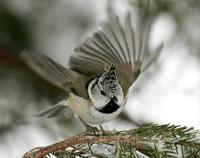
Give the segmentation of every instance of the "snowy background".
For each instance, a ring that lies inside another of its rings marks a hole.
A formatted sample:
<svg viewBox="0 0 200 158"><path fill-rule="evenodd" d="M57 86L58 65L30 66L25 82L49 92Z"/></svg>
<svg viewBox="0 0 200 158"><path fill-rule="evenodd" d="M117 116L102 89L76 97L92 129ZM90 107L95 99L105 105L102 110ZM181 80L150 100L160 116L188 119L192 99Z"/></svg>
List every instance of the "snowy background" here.
<svg viewBox="0 0 200 158"><path fill-rule="evenodd" d="M125 117L121 117L103 125L107 129L115 129L120 130L132 128L145 123L151 122L163 124L169 123L191 127L200 128L200 56L199 51L200 31L199 27L200 21L199 17L200 11L195 4L199 1L185 2L164 1L158 5L154 5L154 1L149 1L153 4L152 9L161 8L151 33L150 47L155 47L163 41L164 45L163 51L156 62L146 71L140 77L135 83L130 92L126 108L124 113ZM125 15L130 4L128 1L115 0L111 1L103 0L99 1L93 0L32 0L2 0L0 7L4 12L0 12L0 16L12 16L16 19L22 22L23 25L29 28L25 37L29 40L7 40L7 32L3 32L9 28L15 31L16 23L8 23L4 19L5 27L0 23L0 40L3 44L0 48L12 48L8 50L17 54L22 50L30 48L36 52L44 53L63 65L67 66L68 56L73 53L73 49L88 36L97 29L102 22L106 20L107 13L111 7L118 14ZM0 73L0 152L1 158L16 158L20 157L27 151L34 147L47 145L63 139L84 130L84 126L79 123L76 119L67 120L62 118L56 119L36 118L31 115L59 100L58 93L62 93L59 90L52 88L46 83L31 75L25 70L15 69L15 64L9 61L4 61L0 55L0 63L4 62L10 66L0 66ZM13 32L8 32L9 39ZM137 1L132 0L132 4L136 4ZM109 7L110 3L113 6Z"/></svg>

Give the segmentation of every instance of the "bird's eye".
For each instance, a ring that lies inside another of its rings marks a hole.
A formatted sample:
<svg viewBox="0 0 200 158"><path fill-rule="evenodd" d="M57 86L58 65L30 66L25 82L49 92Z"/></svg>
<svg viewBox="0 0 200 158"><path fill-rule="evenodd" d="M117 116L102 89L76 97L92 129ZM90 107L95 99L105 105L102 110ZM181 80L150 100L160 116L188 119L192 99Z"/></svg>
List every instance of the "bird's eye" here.
<svg viewBox="0 0 200 158"><path fill-rule="evenodd" d="M101 91L101 95L105 96L107 94L105 92L101 90L100 93Z"/></svg>

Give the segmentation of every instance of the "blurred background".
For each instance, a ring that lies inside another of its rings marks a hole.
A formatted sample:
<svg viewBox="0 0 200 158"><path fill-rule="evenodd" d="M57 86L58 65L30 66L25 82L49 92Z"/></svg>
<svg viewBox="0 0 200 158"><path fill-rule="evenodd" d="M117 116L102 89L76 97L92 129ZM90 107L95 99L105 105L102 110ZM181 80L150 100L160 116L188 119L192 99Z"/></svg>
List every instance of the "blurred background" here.
<svg viewBox="0 0 200 158"><path fill-rule="evenodd" d="M153 25L149 43L149 47L153 49L164 41L164 46L162 52L154 63L141 75L132 88L127 105L122 115L111 122L104 124L103 127L110 130L113 129L120 130L134 128L146 123L151 122L162 124L168 123L193 127L200 130L200 26L200 0L184 0L180 1L168 0L103 0L99 1L93 0L7 0L1 0L0 7L0 117L0 152L1 158L16 158L20 157L27 151L35 147L47 145L84 131L84 126L75 118L67 119L63 117L49 119L33 117L37 112L56 103L65 96L65 93L40 78L26 67L20 60L18 56L22 50L30 50L33 52L46 54L59 63L67 67L68 56L73 53L73 49L81 43L85 37L90 36L106 19L111 12L113 12L123 17L129 11L136 15L138 12L148 10L156 19Z"/></svg>

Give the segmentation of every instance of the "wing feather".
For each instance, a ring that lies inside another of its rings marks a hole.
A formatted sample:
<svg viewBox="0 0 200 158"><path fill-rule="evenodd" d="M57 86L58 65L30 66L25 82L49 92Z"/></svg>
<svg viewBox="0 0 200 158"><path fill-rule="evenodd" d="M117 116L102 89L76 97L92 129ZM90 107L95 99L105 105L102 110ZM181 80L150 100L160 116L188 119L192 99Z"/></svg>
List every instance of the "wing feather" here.
<svg viewBox="0 0 200 158"><path fill-rule="evenodd" d="M128 46L129 52L128 52L129 54L128 55L130 59L130 62L133 63L134 66L135 60L135 55L136 51L135 46L135 34L133 28L132 30L131 17L129 13L127 17L125 20L125 22L124 29L123 29L125 33L127 44L128 42Z"/></svg>
<svg viewBox="0 0 200 158"><path fill-rule="evenodd" d="M101 54L97 53L99 51L96 49L92 49L89 45L88 47L86 42L81 48L80 46L80 50L77 50L77 54L81 57L89 58L95 62L97 62L97 63L102 65L103 63L103 65L107 63L106 62L105 56L104 58Z"/></svg>
<svg viewBox="0 0 200 158"><path fill-rule="evenodd" d="M125 28L124 30L120 24L120 30L123 37L123 39L125 44L125 48L126 50L124 51L128 53L124 53L125 58L127 63L131 62L130 50L128 42L128 40L130 40L128 36L125 32L126 29L128 30L126 27L126 23L124 27L125 27Z"/></svg>
<svg viewBox="0 0 200 158"><path fill-rule="evenodd" d="M108 37L107 36L104 32L100 31L93 37L97 39L96 40L102 43L103 44L104 44L105 49L107 49L109 50L105 52L109 52L107 53L110 54L113 58L111 61L114 59L115 59L118 61L115 63L122 62L122 58L119 56L118 52L113 44L113 42L109 40L111 40L111 36L110 38Z"/></svg>
<svg viewBox="0 0 200 158"><path fill-rule="evenodd" d="M106 53L106 55L101 52L102 51L102 47L96 47L97 44L90 40L87 40L85 44L86 47L88 47L86 48L90 50L89 54L90 52L90 56L91 55L97 58L99 58L106 63L109 63L109 60L111 60L110 55L109 57Z"/></svg>
<svg viewBox="0 0 200 158"><path fill-rule="evenodd" d="M44 79L51 83L55 86L62 89L67 92L70 92L70 89L72 85L72 71L53 61L53 60L46 56L41 54L35 54L28 52L22 52L20 55L24 62L34 71ZM67 86L67 87L65 86L66 84Z"/></svg>
<svg viewBox="0 0 200 158"><path fill-rule="evenodd" d="M114 19L116 20L113 20L111 24L107 23L107 29L105 27L105 32L108 29L107 35L108 34L109 34L110 31L111 35L110 39L113 39L112 43L114 43L115 47L117 50L118 55L119 54L121 59L122 59L122 62L127 62L125 57L124 46L123 47L124 43L122 36L121 38L119 22L115 17ZM122 53L118 53L118 52L120 52ZM112 37L114 38L111 38Z"/></svg>
<svg viewBox="0 0 200 158"><path fill-rule="evenodd" d="M108 22L103 25L102 30L98 31L90 38L89 38L84 42L78 48L74 50L74 55L70 58L69 63L72 70L75 70L83 74L90 76L94 76L98 74L103 74L105 66L109 65L113 63L116 67L118 78L121 84L125 94L127 94L128 90L133 83L137 78L141 71L141 67L143 63L145 58L145 54L149 53L148 46L149 36L153 19L147 20L147 21L140 19L138 26L136 29L133 28L130 14L129 13L125 19L124 25L123 26L117 16L110 18ZM162 49L156 49L160 52Z"/></svg>
<svg viewBox="0 0 200 158"><path fill-rule="evenodd" d="M94 53L96 53L95 51L97 51L97 54L101 55L104 59L105 61L106 59L107 63L110 63L111 60L115 60L113 61L117 62L116 56L112 53L111 53L105 49L106 46L99 41L95 39L93 40L89 39L91 40L87 42L89 43L85 43L87 44L87 47L91 47L93 44L93 47L92 47L94 51ZM102 53L102 52L106 52L107 53ZM112 52L112 49L111 50Z"/></svg>
<svg viewBox="0 0 200 158"><path fill-rule="evenodd" d="M33 116L42 117L52 118L54 117L63 116L63 115L67 117L68 118L69 118L73 115L73 111L70 108L70 107L63 104L62 103L62 102L57 103L59 104L54 105L42 110L38 113L35 115Z"/></svg>

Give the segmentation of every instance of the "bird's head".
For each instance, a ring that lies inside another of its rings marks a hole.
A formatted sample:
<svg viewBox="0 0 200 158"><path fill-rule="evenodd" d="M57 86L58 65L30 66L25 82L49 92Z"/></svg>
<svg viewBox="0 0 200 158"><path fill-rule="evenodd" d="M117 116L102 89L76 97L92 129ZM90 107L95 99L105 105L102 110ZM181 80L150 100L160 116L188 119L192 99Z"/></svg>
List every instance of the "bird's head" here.
<svg viewBox="0 0 200 158"><path fill-rule="evenodd" d="M118 106L122 106L124 102L123 90L118 80L115 67L114 64L111 64L110 68L104 72L101 76L97 77L90 81L89 85L88 86L88 92L89 96L95 107L95 108L100 110L104 108L107 104L112 103L114 103L118 105Z"/></svg>

